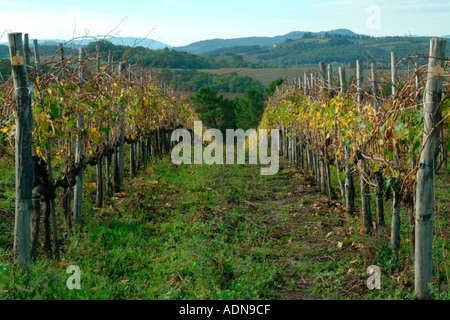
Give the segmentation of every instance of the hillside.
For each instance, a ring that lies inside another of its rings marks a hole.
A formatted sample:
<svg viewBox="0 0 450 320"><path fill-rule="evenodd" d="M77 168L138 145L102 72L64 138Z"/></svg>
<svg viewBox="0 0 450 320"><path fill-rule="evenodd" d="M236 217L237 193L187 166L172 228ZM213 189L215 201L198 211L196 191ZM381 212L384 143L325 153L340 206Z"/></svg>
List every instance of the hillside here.
<svg viewBox="0 0 450 320"><path fill-rule="evenodd" d="M320 35L310 33L305 35L302 39L293 40L289 39L277 45L269 47L255 46L224 48L205 53L205 55L216 58L224 58L237 55L241 55L245 61L262 63L274 66L294 67L315 65L320 61L324 60L328 62L347 63L365 57L370 60L373 59L378 62L387 62L390 58L390 51L396 50L398 57L405 57L417 54L427 54L429 43L429 37L393 37L359 38L345 37L338 35ZM450 53L450 48L446 48L449 55Z"/></svg>
<svg viewBox="0 0 450 320"><path fill-rule="evenodd" d="M106 40L110 42L115 45L120 45L133 47L138 46L155 50L160 49L169 48L173 47L169 45L156 40L146 38L138 37L120 37L110 38L106 37L104 38L89 38L78 40L69 41L60 39L39 39L38 43L43 46L57 46L61 43L65 44L69 47L74 47L87 46L89 43L99 41ZM0 45L7 45L7 42L2 42ZM32 39L30 39L30 44L32 47Z"/></svg>
<svg viewBox="0 0 450 320"><path fill-rule="evenodd" d="M255 46L266 47L285 42L287 40L295 40L302 39L305 34L312 34L311 32L299 31L295 31L286 34L273 37L246 37L230 39L214 39L195 42L186 46L179 47L175 47L174 50L184 51L196 54L200 54L220 49L240 46L241 47ZM336 34L344 36L360 37L361 36L347 29L338 29L336 30L319 32L313 34L322 35L328 34L332 35Z"/></svg>

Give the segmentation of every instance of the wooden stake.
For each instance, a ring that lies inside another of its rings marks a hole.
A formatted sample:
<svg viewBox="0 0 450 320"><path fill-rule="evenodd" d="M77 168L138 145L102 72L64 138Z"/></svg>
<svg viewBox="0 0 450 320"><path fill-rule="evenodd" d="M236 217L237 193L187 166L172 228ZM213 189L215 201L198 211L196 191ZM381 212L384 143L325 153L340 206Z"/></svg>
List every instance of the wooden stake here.
<svg viewBox="0 0 450 320"><path fill-rule="evenodd" d="M431 293L428 285L432 282L432 272L433 264L432 260L433 220L435 201L435 175L438 153L440 131L436 124L442 119L442 109L440 105L442 97L442 90L444 75L444 69L442 63L446 56L446 39L432 37L430 43L429 60L426 89L424 95L424 122L423 149L421 155L417 175L416 204L416 219L415 276L415 294L418 299L431 299Z"/></svg>
<svg viewBox="0 0 450 320"><path fill-rule="evenodd" d="M395 96L397 92L397 87L396 89L397 81L396 73L397 57L396 52L391 52L391 73L392 91L392 95Z"/></svg>
<svg viewBox="0 0 450 320"><path fill-rule="evenodd" d="M358 109L361 113L362 110L363 96L363 75L362 64L359 59L356 62L356 67L357 87L357 105Z"/></svg>
<svg viewBox="0 0 450 320"><path fill-rule="evenodd" d="M15 208L14 243L14 266L29 268L30 264L30 217L32 209L32 193L34 177L32 150L32 88L29 82L24 59L24 51L21 33L8 33L9 50L12 66L11 66L14 89L15 115L15 124L16 128L15 139L15 195L16 193Z"/></svg>
<svg viewBox="0 0 450 320"><path fill-rule="evenodd" d="M341 67L339 67L339 71L340 85L340 92L343 93L346 91L345 73L345 68Z"/></svg>
<svg viewBox="0 0 450 320"><path fill-rule="evenodd" d="M84 142L81 133L84 128L84 115L81 110L78 110L77 121L77 127L79 131L76 141L75 163L82 166L76 178L76 184L74 188L74 200L73 219L74 223L81 224L82 222L83 182L84 169L82 165L82 159L84 155ZM79 54L79 72L80 82L83 83L84 72L82 66L85 56L85 49L80 47Z"/></svg>
<svg viewBox="0 0 450 320"><path fill-rule="evenodd" d="M33 45L35 60L35 66L38 72L41 72L41 66L40 55L39 50L38 43L37 39L33 39Z"/></svg>

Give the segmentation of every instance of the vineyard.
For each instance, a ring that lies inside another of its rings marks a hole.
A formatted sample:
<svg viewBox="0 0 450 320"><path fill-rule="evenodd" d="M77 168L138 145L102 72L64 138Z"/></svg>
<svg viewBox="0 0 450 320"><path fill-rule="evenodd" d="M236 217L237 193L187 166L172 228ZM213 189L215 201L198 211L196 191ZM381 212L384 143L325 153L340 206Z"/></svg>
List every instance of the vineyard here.
<svg viewBox="0 0 450 320"><path fill-rule="evenodd" d="M347 218L359 217L361 221L359 232L367 239L389 242L396 266L414 265L416 297L420 299L431 299L430 283L442 281L436 276L447 271L439 269L448 252L448 239L438 248L435 242L436 216L449 208L440 208L435 191L436 175L447 168L449 143L450 85L444 41L432 37L429 55L419 55L398 60L394 52L389 68L373 62L364 68L362 61L356 61L356 68L340 68L334 73L331 65L320 63L318 73L306 74L278 88L273 96L269 97L259 127L263 129L281 129L281 153L295 170L314 182L331 201L340 201ZM134 178L155 160L170 154L172 145L171 132L180 128L193 130L194 121L200 120L189 99L160 83L150 71L138 65L128 65L125 60L113 61L108 53L98 50L88 55L83 47L71 59L64 55L64 44L54 57L41 62L36 40L32 63L27 34L14 33L8 34L12 77L0 82L0 158L15 163L13 274L23 269L28 270L39 258L40 235L43 234L43 251L48 258L59 259L61 229L67 234L82 232L86 203L93 204L98 211L104 208L106 201L129 190L125 177ZM257 232L262 232L259 224L244 216L241 220L249 222ZM402 247L407 245L411 248L409 257L402 256ZM410 232L406 234L400 230L406 218ZM221 263L219 275L223 278L228 274ZM183 281L184 274L177 273L174 282ZM407 73L404 66L407 62L415 67ZM369 70L370 78L364 78L364 70ZM257 298L246 294L238 298ZM173 165L170 170L184 170ZM194 171L186 171L185 175L193 175ZM248 201L240 199L245 203L256 206ZM230 192L240 189L234 186Z"/></svg>
<svg viewBox="0 0 450 320"><path fill-rule="evenodd" d="M27 35L23 46L21 34L9 34L13 77L1 86L2 157L14 157L12 150L15 148L17 174L15 250L15 260L18 265L27 265L36 258L41 211L40 203L45 202L44 218L45 250L48 254L58 254L57 230L55 211L55 196L60 195L67 227L82 223L83 190L84 186L83 174L88 166L96 166L98 179L93 184L96 189L96 205L101 208L104 195L120 192L124 176L124 143L129 144L132 151L130 158L131 168L130 174L134 176L139 161L146 163L150 155L168 153L170 142L169 132L180 127L189 128L197 118L187 101L159 84L147 73L127 67L123 61L103 62L100 51L87 56L84 48L80 48L78 57L73 60L64 59L63 44L60 50L61 58L59 62L49 61L41 64L35 41L35 63L31 69ZM103 159L106 159L106 187L103 183ZM29 217L28 207L34 208ZM31 224L31 234L26 234ZM73 198L73 216L71 207Z"/></svg>
<svg viewBox="0 0 450 320"><path fill-rule="evenodd" d="M339 68L339 86L334 86L332 66L320 63L319 74L306 75L291 85L278 89L278 93L268 102L260 127L269 129L282 128L283 134L282 149L291 162L300 164L309 174L314 176L322 192L333 198L339 193L348 214L359 214L361 218L361 231L384 238L386 234L385 201L392 200L390 238L391 250L397 255L401 245L400 227L401 223L400 207L405 205L410 226L409 240L413 260L415 260L416 290L418 297L425 298L429 295L428 285L431 281L432 267L432 217L436 215L435 182L437 173L447 163L448 135L448 123L450 103L448 73L446 73L445 41L434 39L431 43L429 64L422 66L423 56L404 58L416 67L412 76L402 75L398 68L401 63L392 52L390 72L378 72L374 62L370 63L370 77L365 86L361 61L356 61L356 70L350 70L352 81L348 82L343 68ZM338 173L338 189L331 185L330 174L331 167ZM358 181L360 192L359 212L355 209L358 204L355 198L356 183L354 179ZM375 215L373 215L371 198L375 198Z"/></svg>

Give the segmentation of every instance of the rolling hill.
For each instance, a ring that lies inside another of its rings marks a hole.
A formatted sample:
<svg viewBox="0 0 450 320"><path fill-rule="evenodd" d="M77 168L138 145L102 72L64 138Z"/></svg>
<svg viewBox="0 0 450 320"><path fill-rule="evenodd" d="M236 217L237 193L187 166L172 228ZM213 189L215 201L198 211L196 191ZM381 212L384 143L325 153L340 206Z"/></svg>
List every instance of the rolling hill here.
<svg viewBox="0 0 450 320"><path fill-rule="evenodd" d="M247 37L228 39L214 39L195 42L186 46L176 47L173 49L181 51L185 51L196 54L201 54L219 49L240 46L255 46L266 47L285 42L287 40L295 40L302 39L305 34L312 34L323 35L327 34L332 35L340 35L348 37L358 37L362 36L346 29L336 29L338 30L324 31L318 33L314 33L302 31L296 31L273 37Z"/></svg>

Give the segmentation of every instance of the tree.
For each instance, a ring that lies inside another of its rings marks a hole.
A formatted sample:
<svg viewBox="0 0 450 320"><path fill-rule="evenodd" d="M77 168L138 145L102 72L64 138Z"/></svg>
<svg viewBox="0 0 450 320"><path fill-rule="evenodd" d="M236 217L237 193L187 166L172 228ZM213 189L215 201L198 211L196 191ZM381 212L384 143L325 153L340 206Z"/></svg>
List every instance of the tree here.
<svg viewBox="0 0 450 320"><path fill-rule="evenodd" d="M202 88L191 98L194 103L194 109L200 116L203 122L206 127L220 129L223 133L227 129L236 129L236 115L235 111L236 105L236 100L223 99L223 95L218 96L218 91L207 87Z"/></svg>
<svg viewBox="0 0 450 320"><path fill-rule="evenodd" d="M253 88L249 87L245 92L244 96L237 101L236 110L236 123L237 127L241 129L246 130L250 128L256 128L261 120L264 110L264 95L259 91Z"/></svg>
<svg viewBox="0 0 450 320"><path fill-rule="evenodd" d="M274 80L264 91L265 96L268 97L272 96L278 86L281 86L284 82L285 81L281 78L277 78L279 79Z"/></svg>

